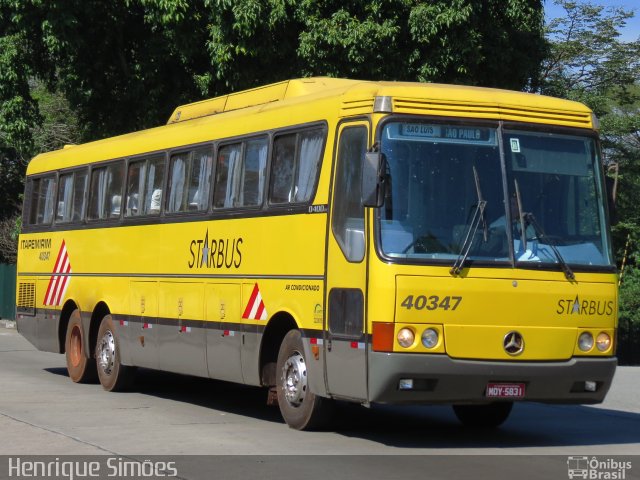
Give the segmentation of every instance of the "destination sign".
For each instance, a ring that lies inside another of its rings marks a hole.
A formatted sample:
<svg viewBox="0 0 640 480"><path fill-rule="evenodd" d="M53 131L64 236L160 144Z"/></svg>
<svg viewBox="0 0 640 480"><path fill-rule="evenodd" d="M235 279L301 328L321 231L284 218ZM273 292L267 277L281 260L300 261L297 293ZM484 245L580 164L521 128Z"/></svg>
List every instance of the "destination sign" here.
<svg viewBox="0 0 640 480"><path fill-rule="evenodd" d="M466 143L495 145L495 129L491 128L487 128L463 126L458 126L418 123L401 123L399 126L399 136L404 138L427 139L438 142L453 143Z"/></svg>

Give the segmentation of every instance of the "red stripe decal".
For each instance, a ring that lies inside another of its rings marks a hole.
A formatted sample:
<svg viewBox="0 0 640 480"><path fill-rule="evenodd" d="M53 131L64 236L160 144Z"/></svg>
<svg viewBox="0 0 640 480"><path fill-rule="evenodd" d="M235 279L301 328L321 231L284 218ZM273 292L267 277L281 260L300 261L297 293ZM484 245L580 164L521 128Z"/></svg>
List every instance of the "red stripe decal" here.
<svg viewBox="0 0 640 480"><path fill-rule="evenodd" d="M259 293L258 283L255 283L251 296L247 304L247 306L243 314L242 318L247 319L249 318L253 305Z"/></svg>

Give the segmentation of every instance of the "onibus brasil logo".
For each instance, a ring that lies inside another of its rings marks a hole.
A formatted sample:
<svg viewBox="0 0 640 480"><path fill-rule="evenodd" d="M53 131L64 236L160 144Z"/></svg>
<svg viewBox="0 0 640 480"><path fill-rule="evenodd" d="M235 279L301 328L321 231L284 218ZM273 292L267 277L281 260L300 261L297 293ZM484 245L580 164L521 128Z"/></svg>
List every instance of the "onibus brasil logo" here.
<svg viewBox="0 0 640 480"><path fill-rule="evenodd" d="M592 480L626 480L627 470L631 470L632 466L632 462L608 458L603 460L596 457L580 456L569 456L567 460L568 475L569 479L579 478Z"/></svg>

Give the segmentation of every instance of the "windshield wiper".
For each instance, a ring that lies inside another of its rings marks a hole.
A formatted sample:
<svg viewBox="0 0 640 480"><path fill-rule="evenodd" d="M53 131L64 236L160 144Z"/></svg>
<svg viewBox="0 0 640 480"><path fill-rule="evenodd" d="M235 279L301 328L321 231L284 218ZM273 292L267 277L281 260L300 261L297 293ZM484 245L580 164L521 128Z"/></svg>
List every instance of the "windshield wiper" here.
<svg viewBox="0 0 640 480"><path fill-rule="evenodd" d="M517 179L514 180L514 181L518 214L521 230L520 240L522 245L522 250L525 251L527 250L527 245L526 230L525 219L522 207L522 203L521 198L519 186Z"/></svg>
<svg viewBox="0 0 640 480"><path fill-rule="evenodd" d="M547 238L547 242L543 242L551 248L558 261L567 280L575 280L575 275L552 240ZM538 223L533 213L524 213L523 215L525 224L530 224L535 231L537 238L541 241L546 238L545 234L542 228ZM526 233L523 233L523 237L526 237Z"/></svg>
<svg viewBox="0 0 640 480"><path fill-rule="evenodd" d="M460 274L463 268L471 249L476 233L481 221L483 224L483 236L485 243L488 239L488 227L484 215L484 211L487 203L483 198L480 186L479 176L476 167L472 166L473 170L477 196L477 202L475 209L459 254L449 273L454 276Z"/></svg>

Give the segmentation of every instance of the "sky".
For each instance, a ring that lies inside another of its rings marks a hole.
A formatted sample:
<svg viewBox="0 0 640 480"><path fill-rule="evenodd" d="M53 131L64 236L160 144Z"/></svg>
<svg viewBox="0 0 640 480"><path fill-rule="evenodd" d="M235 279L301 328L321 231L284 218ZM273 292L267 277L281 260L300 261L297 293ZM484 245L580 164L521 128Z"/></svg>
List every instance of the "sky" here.
<svg viewBox="0 0 640 480"><path fill-rule="evenodd" d="M615 7L622 7L626 10L632 10L636 13L633 18L629 19L620 39L623 41L630 41L637 40L640 36L640 0L589 0L592 4ZM545 15L547 20L561 16L565 13L562 8L554 4L553 0L544 0Z"/></svg>

